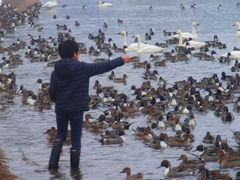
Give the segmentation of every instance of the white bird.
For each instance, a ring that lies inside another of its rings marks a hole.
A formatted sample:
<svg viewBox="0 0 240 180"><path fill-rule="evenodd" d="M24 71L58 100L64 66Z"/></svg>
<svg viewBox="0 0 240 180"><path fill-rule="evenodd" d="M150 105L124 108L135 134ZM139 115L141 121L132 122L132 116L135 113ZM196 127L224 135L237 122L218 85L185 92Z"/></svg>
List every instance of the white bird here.
<svg viewBox="0 0 240 180"><path fill-rule="evenodd" d="M138 43L132 43L128 48L127 44L127 32L125 31L121 31L120 34L123 35L123 45L122 43L123 48L126 47L127 47L125 50L127 52L136 52L138 48Z"/></svg>
<svg viewBox="0 0 240 180"><path fill-rule="evenodd" d="M240 37L240 23L239 22L235 22L237 23L233 24L233 26L237 26L237 30L238 29L236 34L235 35L236 37Z"/></svg>
<svg viewBox="0 0 240 180"><path fill-rule="evenodd" d="M234 60L240 60L240 51L232 51L227 53L226 53L222 55L220 56L224 58L230 57L229 58L229 59Z"/></svg>
<svg viewBox="0 0 240 180"><path fill-rule="evenodd" d="M178 46L185 46L191 48L200 49L202 47L207 45L208 44L204 42L194 41L193 40L185 42L183 45L182 40L182 34L181 30L178 30L174 32L179 35L179 42Z"/></svg>
<svg viewBox="0 0 240 180"><path fill-rule="evenodd" d="M137 38L137 51L135 52L140 53L149 53L158 52L162 52L164 48L159 47L152 45L141 43L140 35L138 34L134 35L133 37Z"/></svg>
<svg viewBox="0 0 240 180"><path fill-rule="evenodd" d="M49 8L49 9L53 7L57 6L57 4L56 0L52 0L54 1L49 1L43 4L42 7L45 8Z"/></svg>
<svg viewBox="0 0 240 180"><path fill-rule="evenodd" d="M194 40L197 39L198 35L197 37L195 26L200 25L198 23L194 22L192 24L192 33L184 32L182 32L182 38L185 39L189 39L190 38ZM179 39L179 35L177 34L176 34L171 37L173 37Z"/></svg>
<svg viewBox="0 0 240 180"><path fill-rule="evenodd" d="M101 8L108 7L112 7L114 5L110 3L104 3L106 2L101 3L101 0L99 0L99 7Z"/></svg>

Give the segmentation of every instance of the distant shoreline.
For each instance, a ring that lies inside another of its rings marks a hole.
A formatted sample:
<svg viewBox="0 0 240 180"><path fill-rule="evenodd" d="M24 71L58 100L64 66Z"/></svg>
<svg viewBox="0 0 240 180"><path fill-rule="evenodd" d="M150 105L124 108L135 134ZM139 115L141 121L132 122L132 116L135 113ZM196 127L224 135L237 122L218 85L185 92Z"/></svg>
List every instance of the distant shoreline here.
<svg viewBox="0 0 240 180"><path fill-rule="evenodd" d="M32 6L34 4L39 2L41 0L2 0L2 4L5 4L10 3L13 7L17 7L18 8L17 12L20 13L21 13L27 9L27 7Z"/></svg>

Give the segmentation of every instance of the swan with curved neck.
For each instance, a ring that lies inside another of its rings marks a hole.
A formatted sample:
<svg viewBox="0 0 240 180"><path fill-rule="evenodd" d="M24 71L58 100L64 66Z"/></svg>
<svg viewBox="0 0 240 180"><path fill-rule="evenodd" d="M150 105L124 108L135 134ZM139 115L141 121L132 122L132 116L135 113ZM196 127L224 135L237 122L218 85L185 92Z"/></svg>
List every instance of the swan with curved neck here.
<svg viewBox="0 0 240 180"><path fill-rule="evenodd" d="M99 0L99 7L112 7L114 5L110 3L103 3L105 2L101 3L101 0Z"/></svg>
<svg viewBox="0 0 240 180"><path fill-rule="evenodd" d="M126 31L121 31L119 34L123 35L123 41L122 46L124 46L122 47L127 46L127 35Z"/></svg>
<svg viewBox="0 0 240 180"><path fill-rule="evenodd" d="M52 0L54 1L49 1L43 4L42 7L45 8L49 8L49 9L53 7L57 6L57 4L56 0Z"/></svg>
<svg viewBox="0 0 240 180"><path fill-rule="evenodd" d="M123 35L123 45L122 43L123 48L126 47L127 47L125 50L125 52L136 52L138 48L138 43L133 43L129 45L129 48L127 45L127 32L125 31L121 31L120 34Z"/></svg>
<svg viewBox="0 0 240 180"><path fill-rule="evenodd" d="M182 34L182 39L189 39L190 38L194 40L197 39L198 35L197 37L195 26L200 25L198 23L194 22L192 24L192 33L184 32ZM174 34L176 35L173 35L173 37L179 39L179 35L178 34Z"/></svg>
<svg viewBox="0 0 240 180"><path fill-rule="evenodd" d="M198 49L202 47L207 45L207 44L203 42L193 41L194 40L188 41L189 42L183 44L182 35L182 34L181 30L178 30L174 32L179 35L179 42L178 46L186 46L192 48L192 47L196 49Z"/></svg>
<svg viewBox="0 0 240 180"><path fill-rule="evenodd" d="M138 34L134 35L133 37L137 38L137 51L135 52L142 53L149 53L158 52L162 52L164 48L159 47L152 45L141 43L140 35Z"/></svg>
<svg viewBox="0 0 240 180"><path fill-rule="evenodd" d="M237 33L235 35L236 37L240 37L240 23L238 22L237 22L232 26L237 26Z"/></svg>

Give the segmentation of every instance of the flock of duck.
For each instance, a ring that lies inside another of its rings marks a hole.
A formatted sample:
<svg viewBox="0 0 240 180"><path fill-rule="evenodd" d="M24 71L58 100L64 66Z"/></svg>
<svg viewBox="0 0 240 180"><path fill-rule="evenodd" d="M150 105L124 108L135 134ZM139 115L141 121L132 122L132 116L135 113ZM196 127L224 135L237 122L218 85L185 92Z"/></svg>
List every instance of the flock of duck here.
<svg viewBox="0 0 240 180"><path fill-rule="evenodd" d="M94 85L97 94L89 96L90 108L98 110L100 108L105 110L96 118L86 113L83 128L95 134L99 134L99 142L104 145L115 144L123 144L126 140L124 136L126 131L129 131L132 124L138 122L129 122L135 118L143 115L150 126L133 128L135 139L142 141L145 147L161 150L168 148L177 147L183 148L187 152L193 149L200 152L195 159L189 159L185 153L178 158L183 161L176 167L171 167L171 163L167 160L163 160L158 168L165 167L164 176L169 177L195 176L199 179L234 179L227 174L222 174L220 168L231 168L240 166L240 151L228 146L227 141L222 140L221 135L214 136L208 131L199 146L193 148L194 136L191 131L196 131L197 121L194 117L194 113L212 113L223 121L230 123L236 119L231 111L240 112L240 99L237 95L240 91L240 77L238 73L231 76L222 71L221 78L216 73L199 81L190 76L185 80L175 82L172 86L167 84L166 80L159 76L157 69L151 71L152 67L166 66L166 62L189 61L192 56L207 61L219 60L220 64L236 60L231 72L238 72L240 67L238 61L240 57L240 52L238 48L217 58L215 50L226 48L225 44L219 41L216 34L211 41L199 42L195 27L199 24L193 21L191 33L183 32L179 29L174 32L163 32L165 37L169 37L165 43L157 43L153 45L142 43L139 34L135 34L135 42L128 46L126 30L118 33L123 36L123 44L119 48L109 37L106 43L106 35L99 29L96 35L89 33L88 39L97 45L86 48L84 43L79 43L79 53L95 57L104 52L110 58L95 58L94 62L108 61L114 53L124 53L133 52L150 54L148 61L141 62L141 56L134 56L129 59L134 68L143 68L146 72L142 75L143 81L140 87L132 85L130 94L121 93L113 86L103 86L97 79ZM14 72L4 75L3 70L10 68L13 72L16 66L24 64L20 55L15 53L25 48L25 57L30 63L39 62L45 62L47 67L52 67L59 58L57 51L57 45L65 39L75 39L71 34L71 29L66 25L56 24L57 38L51 36L47 39L41 36L35 37L28 33L29 43L18 40L7 47L0 46L0 52L3 56L0 66L1 70L0 78L1 112L5 112L16 96L20 97L24 105L29 105L40 111L51 109L53 104L49 97L48 92L49 83L43 83L42 79L38 79L39 89L37 93L27 89L22 85L18 88L16 84L17 78ZM36 29L40 32L45 29L33 21L39 17L42 7L51 8L57 6L56 0L52 3L44 4L38 3L30 7L22 14L16 13L14 8L9 4L0 6L1 30L0 28L1 43L4 44L5 34L14 32L16 27L28 23L29 27ZM117 78L113 70L106 79L112 84L117 83L127 84L127 74ZM125 167L121 173L127 173L126 179L143 179L143 173L132 175L130 167ZM56 136L57 129L53 127L46 130L47 138L51 144ZM210 161L219 163L219 170L208 170L205 166ZM236 130L233 134L238 148L240 143L240 132ZM151 28L145 35L145 40L150 40L154 33ZM240 25L237 21L234 25L239 29L235 36L240 36ZM99 0L99 7L107 6L112 7L107 3L103 3ZM174 46L170 52L164 51L167 46ZM174 136L168 135L165 130L176 132ZM70 131L65 144L70 146ZM240 179L240 170L236 175L235 179ZM229 104L234 105L233 109L229 111ZM157 86L152 85L154 80L158 81ZM105 22L102 28L109 28ZM117 19L118 23L123 23L122 19ZM161 57L153 53L162 53ZM191 8L197 8L195 3ZM79 26L77 20L74 25ZM208 54L210 48L214 49ZM58 18L54 14L53 19ZM66 19L70 19L69 15Z"/></svg>

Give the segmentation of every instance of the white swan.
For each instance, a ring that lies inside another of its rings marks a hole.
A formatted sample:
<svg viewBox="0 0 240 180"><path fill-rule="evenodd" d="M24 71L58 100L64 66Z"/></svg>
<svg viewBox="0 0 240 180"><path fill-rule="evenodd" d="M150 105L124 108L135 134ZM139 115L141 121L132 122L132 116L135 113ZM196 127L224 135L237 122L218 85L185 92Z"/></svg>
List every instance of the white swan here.
<svg viewBox="0 0 240 180"><path fill-rule="evenodd" d="M54 1L49 1L43 4L42 7L45 8L49 8L49 9L53 7L57 6L57 4L56 0L52 0Z"/></svg>
<svg viewBox="0 0 240 180"><path fill-rule="evenodd" d="M120 34L123 35L123 45L122 43L123 48L126 47L127 47L125 50L125 52L136 52L138 48L138 43L132 43L128 48L127 43L127 35L126 31L121 31Z"/></svg>
<svg viewBox="0 0 240 180"><path fill-rule="evenodd" d="M182 39L182 34L181 30L178 30L174 32L179 35L179 42L178 46L185 46L191 48L192 48L192 47L196 49L200 49L202 47L207 45L208 44L204 42L192 41L194 40L188 41L183 44Z"/></svg>
<svg viewBox="0 0 240 180"><path fill-rule="evenodd" d="M99 7L104 7L102 8L107 7L112 7L114 5L110 3L103 3L105 2L101 3L101 0L99 0Z"/></svg>
<svg viewBox="0 0 240 180"><path fill-rule="evenodd" d="M232 26L237 26L237 30L238 29L236 34L235 35L236 37L240 37L240 23L238 22L237 22Z"/></svg>
<svg viewBox="0 0 240 180"><path fill-rule="evenodd" d="M229 56L229 59L234 60L240 60L240 51L233 51L226 53L220 56L226 58Z"/></svg>
<svg viewBox="0 0 240 180"><path fill-rule="evenodd" d="M164 48L159 47L152 45L141 43L140 35L138 34L134 35L133 37L137 38L137 51L135 52L142 53L149 53L158 52L162 52Z"/></svg>
<svg viewBox="0 0 240 180"><path fill-rule="evenodd" d="M198 35L197 37L195 26L200 25L198 23L194 22L192 24L192 33L184 32L182 34L182 38L185 39L189 39L190 38L194 40L197 39ZM178 39L180 37L178 36L180 35L176 34L171 37L173 37Z"/></svg>

